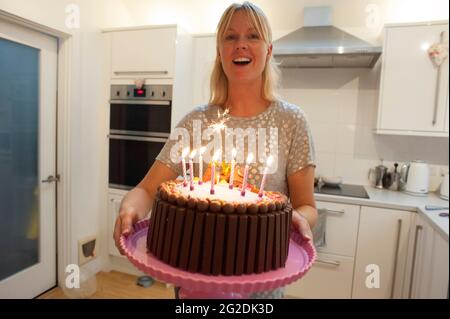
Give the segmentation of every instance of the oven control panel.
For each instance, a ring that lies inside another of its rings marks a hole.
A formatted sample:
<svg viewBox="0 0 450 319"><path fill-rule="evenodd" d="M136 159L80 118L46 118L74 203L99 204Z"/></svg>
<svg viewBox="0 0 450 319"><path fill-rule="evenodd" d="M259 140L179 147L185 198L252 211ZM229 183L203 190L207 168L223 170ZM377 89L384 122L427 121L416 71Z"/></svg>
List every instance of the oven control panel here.
<svg viewBox="0 0 450 319"><path fill-rule="evenodd" d="M111 85L111 91L110 100L143 100L168 101L172 101L172 85L145 85L141 87L143 88L138 88L134 85Z"/></svg>

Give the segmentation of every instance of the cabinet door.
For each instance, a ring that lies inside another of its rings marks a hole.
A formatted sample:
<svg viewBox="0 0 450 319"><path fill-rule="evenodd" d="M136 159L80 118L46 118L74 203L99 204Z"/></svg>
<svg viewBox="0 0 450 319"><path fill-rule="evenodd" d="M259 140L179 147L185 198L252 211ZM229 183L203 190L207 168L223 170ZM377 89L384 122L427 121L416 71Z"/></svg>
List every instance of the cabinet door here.
<svg viewBox="0 0 450 319"><path fill-rule="evenodd" d="M355 255L359 218L360 206L316 201L317 209L326 214L325 239L326 243L324 247L318 247L318 251L324 253L334 254L352 257Z"/></svg>
<svg viewBox="0 0 450 319"><path fill-rule="evenodd" d="M397 298L401 297L405 270L408 245L409 231L411 223L411 212L368 207L361 207L359 231L357 247L353 287L353 298Z"/></svg>
<svg viewBox="0 0 450 319"><path fill-rule="evenodd" d="M440 41L440 34L444 35L444 41L448 41L448 24L437 24L433 25L402 26L388 27L386 30L383 57L382 80L380 90L380 103L378 129L383 130L401 131L422 132L424 136L429 132L444 132L448 84L448 59L439 68L434 67L428 56L427 50L430 45ZM433 124L434 116L436 120Z"/></svg>
<svg viewBox="0 0 450 319"><path fill-rule="evenodd" d="M449 133L449 88L447 87L446 101L445 118L444 131L447 133Z"/></svg>
<svg viewBox="0 0 450 319"><path fill-rule="evenodd" d="M285 294L287 298L300 298L325 299L329 298L350 299L351 297L353 269L354 259L349 257L319 253L315 263L305 276L299 280L286 287Z"/></svg>
<svg viewBox="0 0 450 319"><path fill-rule="evenodd" d="M172 78L174 75L176 39L177 30L176 27L170 27L166 28L156 28L141 30L130 30L113 32L111 43L111 56L112 78L134 77L157 78Z"/></svg>
<svg viewBox="0 0 450 319"><path fill-rule="evenodd" d="M109 194L108 197L108 232L107 236L109 244L109 253L112 255L118 256L122 256L115 246L115 243L113 239L113 235L116 218L118 217L119 213L120 206L123 196L114 194Z"/></svg>
<svg viewBox="0 0 450 319"><path fill-rule="evenodd" d="M448 291L449 248L448 241L443 238L421 217L417 215L414 231L414 235L411 241L412 248L410 253L411 265L407 294L405 297L414 299L447 298Z"/></svg>
<svg viewBox="0 0 450 319"><path fill-rule="evenodd" d="M430 273L433 277L429 280L430 285L428 298L437 299L435 298L448 299L449 293L449 245L448 240L444 239L440 234L434 231L433 253L432 264Z"/></svg>

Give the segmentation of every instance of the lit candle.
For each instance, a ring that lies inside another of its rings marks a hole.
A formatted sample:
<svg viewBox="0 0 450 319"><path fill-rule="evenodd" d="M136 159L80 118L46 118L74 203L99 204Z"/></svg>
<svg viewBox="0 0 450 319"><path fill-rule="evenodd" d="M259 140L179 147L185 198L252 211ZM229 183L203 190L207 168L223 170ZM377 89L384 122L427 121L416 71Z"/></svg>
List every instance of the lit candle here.
<svg viewBox="0 0 450 319"><path fill-rule="evenodd" d="M201 185L203 184L203 158L202 156L204 152L206 149L206 147L201 147L199 153L199 180L198 184Z"/></svg>
<svg viewBox="0 0 450 319"><path fill-rule="evenodd" d="M244 196L245 196L246 187L247 185L247 181L248 175L249 165L253 158L253 154L251 153L249 153L247 157L247 159L244 171L244 175L243 182L241 190L241 195Z"/></svg>
<svg viewBox="0 0 450 319"><path fill-rule="evenodd" d="M190 153L189 157L189 161L190 177L190 189L191 191L194 190L194 175L193 158L194 158L196 154L196 150L194 150Z"/></svg>
<svg viewBox="0 0 450 319"><path fill-rule="evenodd" d="M260 197L262 197L264 193L264 190L265 182L268 170L273 161L273 157L271 154L267 159L266 166L263 175L261 183L260 188L258 195Z"/></svg>
<svg viewBox="0 0 450 319"><path fill-rule="evenodd" d="M236 148L233 148L232 151L231 169L230 171L229 188L229 189L233 189L234 178L235 160L237 153L237 152Z"/></svg>
<svg viewBox="0 0 450 319"><path fill-rule="evenodd" d="M211 183L210 194L214 194L215 192L214 188L215 180L215 163L217 160L220 154L220 150L219 150L215 152L211 163Z"/></svg>
<svg viewBox="0 0 450 319"><path fill-rule="evenodd" d="M189 148L184 148L182 152L181 161L182 165L183 179L183 186L185 187L187 186L187 182L186 165L185 158L188 154L189 152Z"/></svg>

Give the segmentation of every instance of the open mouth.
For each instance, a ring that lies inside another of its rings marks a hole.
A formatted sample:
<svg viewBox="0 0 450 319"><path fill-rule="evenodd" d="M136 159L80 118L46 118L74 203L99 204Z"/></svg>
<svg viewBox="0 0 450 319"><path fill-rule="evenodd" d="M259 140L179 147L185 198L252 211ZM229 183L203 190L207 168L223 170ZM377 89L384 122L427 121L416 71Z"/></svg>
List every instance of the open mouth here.
<svg viewBox="0 0 450 319"><path fill-rule="evenodd" d="M251 63L252 60L248 58L240 57L242 58L237 58L233 60L233 63L236 65L246 65L250 63Z"/></svg>

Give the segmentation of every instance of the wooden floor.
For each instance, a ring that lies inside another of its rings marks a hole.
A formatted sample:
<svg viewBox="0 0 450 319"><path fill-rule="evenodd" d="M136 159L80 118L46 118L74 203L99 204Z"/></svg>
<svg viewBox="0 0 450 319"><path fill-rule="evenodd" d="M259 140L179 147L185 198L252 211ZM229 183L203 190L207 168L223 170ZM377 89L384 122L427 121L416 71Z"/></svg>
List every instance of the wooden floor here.
<svg viewBox="0 0 450 319"><path fill-rule="evenodd" d="M156 282L151 286L147 288L140 287L136 283L138 277L131 275L114 271L98 273L96 277L97 292L89 298L95 299L147 299L174 299L174 292L172 287L168 287L164 284ZM38 299L65 299L69 298L61 288L57 287L49 291L38 297Z"/></svg>

